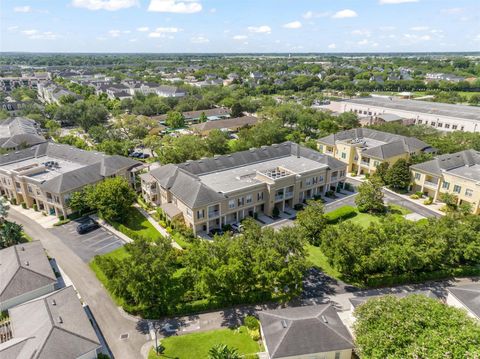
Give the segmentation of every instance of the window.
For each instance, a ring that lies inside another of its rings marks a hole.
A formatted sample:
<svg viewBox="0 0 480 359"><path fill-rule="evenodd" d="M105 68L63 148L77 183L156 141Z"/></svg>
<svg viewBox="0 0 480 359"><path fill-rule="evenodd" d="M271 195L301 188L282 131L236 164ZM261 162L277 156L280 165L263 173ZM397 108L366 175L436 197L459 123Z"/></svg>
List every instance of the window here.
<svg viewBox="0 0 480 359"><path fill-rule="evenodd" d="M235 208L235 200L229 200L228 205L229 209L231 209Z"/></svg>
<svg viewBox="0 0 480 359"><path fill-rule="evenodd" d="M445 128L448 129L450 128L450 124L445 124Z"/></svg>
<svg viewBox="0 0 480 359"><path fill-rule="evenodd" d="M415 173L415 180L420 180L421 176L421 174L419 173Z"/></svg>
<svg viewBox="0 0 480 359"><path fill-rule="evenodd" d="M312 184L317 184L318 182L318 177L313 177L312 180Z"/></svg>
<svg viewBox="0 0 480 359"><path fill-rule="evenodd" d="M240 197L239 199L238 197L237 203L239 207L244 205L244 197Z"/></svg>
<svg viewBox="0 0 480 359"><path fill-rule="evenodd" d="M437 127L438 126L440 128L444 127L443 126L443 124L442 123L438 123Z"/></svg>
<svg viewBox="0 0 480 359"><path fill-rule="evenodd" d="M188 217L192 217L192 212L188 207L186 211Z"/></svg>
<svg viewBox="0 0 480 359"><path fill-rule="evenodd" d="M323 152L323 145L318 145L318 150L319 152Z"/></svg>
<svg viewBox="0 0 480 359"><path fill-rule="evenodd" d="M257 195L257 201L262 201L264 197L264 193L262 192L258 192Z"/></svg>
<svg viewBox="0 0 480 359"><path fill-rule="evenodd" d="M346 153L344 152L342 152L341 157L342 159L346 159Z"/></svg>
<svg viewBox="0 0 480 359"><path fill-rule="evenodd" d="M202 219L205 218L205 211L203 208L202 210L198 210L197 213L197 217L198 219Z"/></svg>
<svg viewBox="0 0 480 359"><path fill-rule="evenodd" d="M335 359L340 359L341 353L339 352L335 352Z"/></svg>
<svg viewBox="0 0 480 359"><path fill-rule="evenodd" d="M381 163L378 161L374 161L373 165L375 166L373 167L376 167Z"/></svg>
<svg viewBox="0 0 480 359"><path fill-rule="evenodd" d="M450 186L450 183L448 182L443 182L442 184L442 188L448 190Z"/></svg>
<svg viewBox="0 0 480 359"><path fill-rule="evenodd" d="M345 177L345 171L343 170L341 171L340 172L340 177Z"/></svg>
<svg viewBox="0 0 480 359"><path fill-rule="evenodd" d="M324 181L324 177L322 176L317 177L319 178L319 182L323 182Z"/></svg>
<svg viewBox="0 0 480 359"><path fill-rule="evenodd" d="M313 179L309 178L307 180L306 178L305 184L306 182L306 186L310 186L312 184L312 180Z"/></svg>
<svg viewBox="0 0 480 359"><path fill-rule="evenodd" d="M250 194L246 196L246 203L248 204L252 203L253 199L252 195Z"/></svg>
<svg viewBox="0 0 480 359"><path fill-rule="evenodd" d="M461 126L460 130L463 131L464 131L464 126Z"/></svg>
<svg viewBox="0 0 480 359"><path fill-rule="evenodd" d="M466 189L465 192L465 196L470 197L474 196L473 195L473 190L469 189Z"/></svg>
<svg viewBox="0 0 480 359"><path fill-rule="evenodd" d="M417 124L418 122L418 124L422 124L423 121L422 120L418 120Z"/></svg>
<svg viewBox="0 0 480 359"><path fill-rule="evenodd" d="M455 130L456 130L458 126L456 125L452 125L452 129Z"/></svg>
<svg viewBox="0 0 480 359"><path fill-rule="evenodd" d="M436 123L435 121L431 121L431 126L435 127Z"/></svg>
<svg viewBox="0 0 480 359"><path fill-rule="evenodd" d="M453 189L453 192L458 193L462 192L461 191L461 186L457 185L455 185Z"/></svg>

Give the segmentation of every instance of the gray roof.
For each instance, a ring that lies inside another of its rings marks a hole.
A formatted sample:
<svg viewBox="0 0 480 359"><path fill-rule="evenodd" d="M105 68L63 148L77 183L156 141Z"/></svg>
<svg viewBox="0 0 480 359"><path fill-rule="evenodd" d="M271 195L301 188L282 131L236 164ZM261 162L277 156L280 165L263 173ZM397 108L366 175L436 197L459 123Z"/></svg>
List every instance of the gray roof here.
<svg viewBox="0 0 480 359"><path fill-rule="evenodd" d="M316 162L326 165L329 169L334 170L341 169L345 167L344 163L338 160L320 153L309 148L303 147L291 142L283 142L285 143L267 146L234 153L228 155L216 156L212 158L207 158L195 161L190 161L180 164L168 164L152 170L150 173L158 182L163 187L169 190L178 198L183 202L193 208L200 207L214 202L218 202L226 198L223 194L221 194L204 184L198 176L262 162L274 159L288 158L293 155L303 157Z"/></svg>
<svg viewBox="0 0 480 359"><path fill-rule="evenodd" d="M206 131L216 129L237 129L242 127L256 124L258 121L258 117L248 116L233 118L213 121L209 121L197 124L190 126L195 130L202 131Z"/></svg>
<svg viewBox="0 0 480 359"><path fill-rule="evenodd" d="M438 156L432 160L411 166L411 169L439 176L444 172L455 174L461 177L468 178L473 180L480 181L480 152L473 150L466 150L455 153L442 155Z"/></svg>
<svg viewBox="0 0 480 359"><path fill-rule="evenodd" d="M2 359L54 359L77 358L100 347L98 339L74 289L70 286L35 300L20 305L9 310L10 321L14 339L0 345L0 352Z"/></svg>
<svg viewBox="0 0 480 359"><path fill-rule="evenodd" d="M115 155L111 156L100 152L82 150L72 146L47 142L27 149L9 153L0 157L0 166L19 162L35 158L42 159L45 155L50 159L64 160L82 165L81 167L60 174L50 179L45 180L40 186L44 189L56 193L63 193L97 182L106 177L114 175L121 171L140 165L142 163L126 157Z"/></svg>
<svg viewBox="0 0 480 359"><path fill-rule="evenodd" d="M446 289L453 295L472 313L478 318L480 319L480 284L476 283L477 284L471 284L462 286L454 287L450 287Z"/></svg>
<svg viewBox="0 0 480 359"><path fill-rule="evenodd" d="M333 306L329 304L323 305L299 307L260 312L259 316L266 345L271 358L282 358L335 351L345 350L354 348L353 340L348 330L343 324Z"/></svg>
<svg viewBox="0 0 480 359"><path fill-rule="evenodd" d="M438 299L438 296L436 294L429 290L416 290L416 291L385 294L388 295L392 295L398 298L404 298L411 295L423 295L429 298L436 299ZM386 295L368 295L370 296L354 297L349 299L350 302L354 308L355 308L369 300L375 298L379 298L384 296Z"/></svg>
<svg viewBox="0 0 480 359"><path fill-rule="evenodd" d="M369 106L390 108L392 109L406 111L436 115L449 117L466 119L476 121L480 121L480 107L464 105L449 104L434 102L428 102L419 100L401 99L393 97L366 97L362 98L358 98L345 100L342 101Z"/></svg>
<svg viewBox="0 0 480 359"><path fill-rule="evenodd" d="M39 135L37 130L35 121L27 118L19 117L10 118L0 122L0 146L3 148L15 148L23 144L30 146L38 144L46 141L45 138Z"/></svg>
<svg viewBox="0 0 480 359"><path fill-rule="evenodd" d="M0 250L0 302L8 300L56 282L56 277L40 242L36 241L13 246Z"/></svg>
<svg viewBox="0 0 480 359"><path fill-rule="evenodd" d="M428 144L416 138L398 135L366 128L357 128L329 135L318 140L318 142L334 146L339 141L347 141L359 139L366 140L367 145L370 139L374 144L371 146L366 146L364 150L363 154L369 157L373 157L383 159L402 154L409 153L430 148Z"/></svg>

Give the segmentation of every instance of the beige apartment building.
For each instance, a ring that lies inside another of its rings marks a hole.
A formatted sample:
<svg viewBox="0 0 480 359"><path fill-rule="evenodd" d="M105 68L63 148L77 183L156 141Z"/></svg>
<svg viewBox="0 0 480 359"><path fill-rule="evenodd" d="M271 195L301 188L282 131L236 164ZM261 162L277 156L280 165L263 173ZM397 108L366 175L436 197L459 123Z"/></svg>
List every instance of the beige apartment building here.
<svg viewBox="0 0 480 359"><path fill-rule="evenodd" d="M195 233L208 232L228 224L239 223L243 218L263 215L272 216L275 211L288 213L294 206L318 195L323 195L328 191L334 191L344 183L346 172L346 165L342 162L291 142L283 143L200 160L162 166L141 176L143 197L148 201L161 207L170 219L177 217L183 218L185 222Z"/></svg>
<svg viewBox="0 0 480 359"><path fill-rule="evenodd" d="M366 128L358 128L329 135L318 140L318 148L320 152L333 157L346 164L349 173L362 174L370 174L375 172L377 167L381 163L386 162L391 165L400 159L408 160L411 155L420 153L431 149L429 145L422 141L415 138L388 133Z"/></svg>
<svg viewBox="0 0 480 359"><path fill-rule="evenodd" d="M0 156L0 195L4 196L18 204L25 203L28 208L36 207L47 214L65 217L72 212L68 205L68 201L72 193L81 190L84 186L96 183L108 177L121 176L134 183L134 174L132 170L140 166L140 162L121 156L111 156L98 152L82 150L71 146L46 142L21 151L13 152Z"/></svg>
<svg viewBox="0 0 480 359"><path fill-rule="evenodd" d="M467 150L451 154L441 155L430 161L414 165L410 167L412 173L413 183L413 192L421 192L433 198L435 202L441 201L441 193L450 193L457 197L458 204L469 203L472 207L473 214L480 214L480 152L473 150Z"/></svg>

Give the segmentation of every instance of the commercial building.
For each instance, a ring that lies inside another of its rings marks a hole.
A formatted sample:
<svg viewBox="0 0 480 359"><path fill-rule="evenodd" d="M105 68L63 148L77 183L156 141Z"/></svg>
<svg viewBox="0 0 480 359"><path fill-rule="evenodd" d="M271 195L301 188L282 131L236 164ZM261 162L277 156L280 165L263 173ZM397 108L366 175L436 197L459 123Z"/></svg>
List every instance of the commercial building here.
<svg viewBox="0 0 480 359"><path fill-rule="evenodd" d="M68 201L72 193L81 190L84 186L96 183L108 177L121 176L134 184L134 174L132 170L142 163L125 157L115 155L111 156L98 152L82 150L71 146L46 142L30 148L0 156L0 194L5 196L17 203L25 203L28 208L35 207L48 214L65 217L72 212L68 205Z"/></svg>
<svg viewBox="0 0 480 359"><path fill-rule="evenodd" d="M321 107L336 112L353 112L361 116L369 116L375 118L385 114L391 114L399 116L418 125L426 125L442 131L453 131L480 132L480 107L464 105L449 104L406 99L401 99L393 97L366 97L337 101L333 101Z"/></svg>
<svg viewBox="0 0 480 359"><path fill-rule="evenodd" d="M422 192L426 195L433 198L434 201L441 201L441 193L449 193L457 196L457 204L468 203L472 208L472 212L476 214L480 214L480 152L473 150L467 150L451 154L441 155L430 161L414 165L410 167L412 174L414 192Z"/></svg>
<svg viewBox="0 0 480 359"><path fill-rule="evenodd" d="M74 290L71 286L12 308L8 312L8 322L2 326L3 331L0 342L0 358L5 359L95 359L101 347L98 338Z"/></svg>
<svg viewBox="0 0 480 359"><path fill-rule="evenodd" d="M334 359L351 359L354 346L353 340L348 330L342 322L334 307L330 304L296 307L259 312L260 325L263 342L269 359L313 358Z"/></svg>
<svg viewBox="0 0 480 359"><path fill-rule="evenodd" d="M14 306L18 305L54 291L57 280L46 254L40 242L37 241L13 246L0 250L0 311L4 311Z"/></svg>
<svg viewBox="0 0 480 359"><path fill-rule="evenodd" d="M28 147L42 143L46 141L44 137L38 134L37 126L35 121L27 118L19 117L10 118L0 122L0 147L7 150L17 150L23 147Z"/></svg>
<svg viewBox="0 0 480 359"><path fill-rule="evenodd" d="M408 160L412 154L418 154L423 151L431 149L429 145L422 141L412 137L407 137L366 128L358 128L329 135L318 140L318 148L320 152L333 157L345 163L349 172L357 174L375 173L377 166L381 163L386 162L391 165L400 159Z"/></svg>
<svg viewBox="0 0 480 359"><path fill-rule="evenodd" d="M145 200L161 207L169 218L180 217L196 233L218 229L227 224L237 223L248 216L254 217L261 213L271 217L275 212L287 212L297 204L318 195L323 195L328 191L333 191L342 186L345 179L346 165L342 162L291 142L273 145L200 160L162 166L146 174L141 175L142 191Z"/></svg>

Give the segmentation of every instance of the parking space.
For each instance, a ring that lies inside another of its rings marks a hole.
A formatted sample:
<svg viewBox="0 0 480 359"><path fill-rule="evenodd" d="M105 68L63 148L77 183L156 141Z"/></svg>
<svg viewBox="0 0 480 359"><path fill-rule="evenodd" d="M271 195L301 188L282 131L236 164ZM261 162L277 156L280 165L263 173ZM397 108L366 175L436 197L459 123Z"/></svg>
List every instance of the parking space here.
<svg viewBox="0 0 480 359"><path fill-rule="evenodd" d="M101 227L85 234L78 234L76 230L77 225L83 221L73 221L65 225L51 229L52 232L56 235L81 258L84 262L88 263L96 255L108 253L124 245L124 242L119 238L107 230Z"/></svg>

